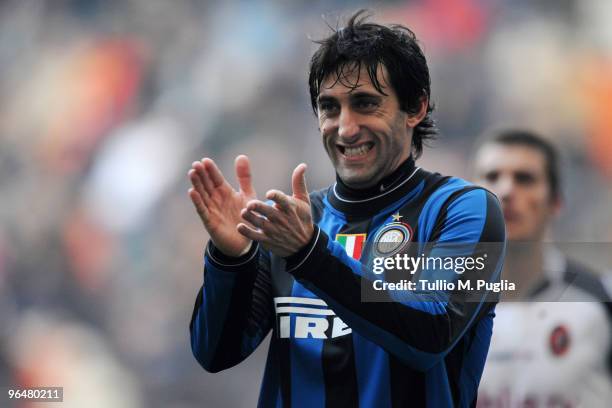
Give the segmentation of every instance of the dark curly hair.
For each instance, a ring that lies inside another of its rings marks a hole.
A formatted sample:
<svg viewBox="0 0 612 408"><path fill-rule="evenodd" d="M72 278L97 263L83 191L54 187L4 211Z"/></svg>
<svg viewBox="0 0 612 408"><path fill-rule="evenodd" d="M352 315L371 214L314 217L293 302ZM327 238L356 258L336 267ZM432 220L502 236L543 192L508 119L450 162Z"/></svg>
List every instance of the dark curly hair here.
<svg viewBox="0 0 612 408"><path fill-rule="evenodd" d="M417 42L415 34L409 29L401 25L386 26L364 22L368 17L365 10L359 10L350 19L345 27L334 29L330 37L315 42L321 45L311 58L309 74L309 86L311 102L314 113L318 114L317 103L321 85L328 76L335 75L336 81L354 89L357 83L348 83L347 72L358 71L364 66L375 89L385 95L377 74L378 67L382 64L388 72L390 85L397 95L401 110L414 115L420 111L421 98L426 97L428 101L426 117L414 128L412 144L413 155L417 159L422 153L423 145L426 140L435 138L437 131L432 115L434 107L431 103L430 76L426 59Z"/></svg>

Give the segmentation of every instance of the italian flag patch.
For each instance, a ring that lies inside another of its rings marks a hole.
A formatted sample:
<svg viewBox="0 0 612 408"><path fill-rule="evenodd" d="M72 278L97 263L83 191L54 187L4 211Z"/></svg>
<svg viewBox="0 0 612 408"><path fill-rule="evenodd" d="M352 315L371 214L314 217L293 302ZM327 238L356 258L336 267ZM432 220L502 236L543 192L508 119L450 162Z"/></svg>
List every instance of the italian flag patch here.
<svg viewBox="0 0 612 408"><path fill-rule="evenodd" d="M344 247L348 255L357 260L359 260L362 252L363 244L365 243L367 234L364 233L360 234L336 234L336 241Z"/></svg>

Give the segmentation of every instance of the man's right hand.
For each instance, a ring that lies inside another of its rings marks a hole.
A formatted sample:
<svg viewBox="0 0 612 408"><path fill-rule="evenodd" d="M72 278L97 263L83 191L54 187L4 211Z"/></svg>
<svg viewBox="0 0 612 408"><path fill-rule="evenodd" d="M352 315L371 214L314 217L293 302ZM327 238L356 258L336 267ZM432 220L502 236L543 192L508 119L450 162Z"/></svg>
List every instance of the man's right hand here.
<svg viewBox="0 0 612 408"><path fill-rule="evenodd" d="M249 160L246 155L239 155L235 161L235 168L240 190L236 191L232 188L212 159L206 158L194 163L188 175L193 187L189 189L189 195L199 215L215 246L226 255L236 257L247 253L253 242L237 231L237 225L244 222L241 216L241 210L246 207L247 202L257 197L252 185Z"/></svg>

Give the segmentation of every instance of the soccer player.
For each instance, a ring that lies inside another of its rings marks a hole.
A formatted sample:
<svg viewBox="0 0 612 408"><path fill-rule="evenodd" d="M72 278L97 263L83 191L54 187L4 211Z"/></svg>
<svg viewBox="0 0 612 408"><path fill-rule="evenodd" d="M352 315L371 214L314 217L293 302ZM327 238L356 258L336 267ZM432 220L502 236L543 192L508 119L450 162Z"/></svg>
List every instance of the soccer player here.
<svg viewBox="0 0 612 408"><path fill-rule="evenodd" d="M500 206L493 194L460 179L432 173L414 165L426 139L434 135L428 66L413 32L402 26L389 27L367 22L357 12L346 25L323 40L311 60L309 82L311 100L326 151L336 171L336 183L309 195L305 181L306 165L298 165L292 175L292 195L273 189L266 194L269 204L258 200L252 186L249 158L238 155L235 165L240 190L235 191L209 157L194 163L189 175L193 188L188 192L211 238L205 253L204 284L197 297L190 326L192 351L206 371L217 372L242 362L272 329L273 333L258 405L264 407L473 407L490 339L495 304L478 295L476 301L445 290L424 291L423 298L386 289L376 292L374 303L372 257L395 255L414 245L432 243L427 255L446 253L445 243L468 243L473 255L482 255L481 242L497 242L497 250L489 254L485 277L494 282L501 271L505 234ZM458 280L458 274L451 271L449 280Z"/></svg>
<svg viewBox="0 0 612 408"><path fill-rule="evenodd" d="M550 143L533 132L516 129L504 129L492 132L475 155L475 174L477 181L497 195L502 205L509 243L503 278L515 282L517 290L513 293L507 292L497 307L494 332L478 400L478 407L608 407L612 401L611 360L611 310L610 299L601 280L577 263L565 257L549 243L543 243L548 227L560 210L562 202L557 152Z"/></svg>

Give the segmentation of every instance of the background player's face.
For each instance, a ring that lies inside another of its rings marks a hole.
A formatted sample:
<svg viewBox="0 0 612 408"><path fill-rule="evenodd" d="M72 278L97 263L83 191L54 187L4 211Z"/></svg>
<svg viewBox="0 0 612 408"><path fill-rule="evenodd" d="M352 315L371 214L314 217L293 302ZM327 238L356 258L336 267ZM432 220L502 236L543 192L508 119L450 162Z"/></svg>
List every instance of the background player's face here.
<svg viewBox="0 0 612 408"><path fill-rule="evenodd" d="M476 156L475 165L476 181L497 195L501 203L507 230L508 239L512 241L534 241L542 239L551 218L559 209L559 201L552 198L545 166L545 156L537 150L524 145L507 145L492 143L488 143L479 150Z"/></svg>
<svg viewBox="0 0 612 408"><path fill-rule="evenodd" d="M383 79L388 76L385 69L379 66L378 77L386 95L380 94L372 84L366 70L345 70L346 78L338 82L334 74L322 83L318 101L318 113L319 125L325 148L337 173L343 182L352 188L364 188L372 186L391 173L406 159L410 156L412 139L412 127L419 123L400 110L398 99L394 91ZM346 87L346 83L351 84L357 83L356 88Z"/></svg>

